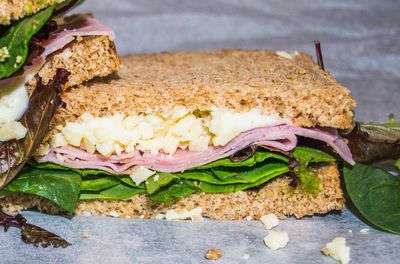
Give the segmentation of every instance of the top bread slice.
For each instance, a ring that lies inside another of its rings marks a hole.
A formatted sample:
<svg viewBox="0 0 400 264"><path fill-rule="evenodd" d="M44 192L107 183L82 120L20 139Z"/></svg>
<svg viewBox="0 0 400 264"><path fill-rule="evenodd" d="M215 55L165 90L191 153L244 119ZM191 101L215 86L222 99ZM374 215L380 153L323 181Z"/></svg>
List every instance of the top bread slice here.
<svg viewBox="0 0 400 264"><path fill-rule="evenodd" d="M321 70L306 53L281 53L273 51L220 50L209 52L178 52L147 55L134 55L122 57L122 64L118 75L99 81L99 80L75 87L63 93L62 98L67 104L67 108L58 110L53 120L54 125L63 124L67 121L73 121L86 111L96 116L106 116L118 112L129 114L136 114L150 110L157 112L169 111L176 105L183 105L192 110L208 111L213 106L226 108L239 112L257 108L265 114L278 114L282 117L291 119L295 125L306 127L324 127L347 128L351 127L353 114L351 110L355 106L355 102L349 95L349 90L342 86L327 72Z"/></svg>
<svg viewBox="0 0 400 264"><path fill-rule="evenodd" d="M20 19L26 16L32 15L43 9L55 4L62 2L66 0L0 0L0 25L7 25L11 23L11 21Z"/></svg>

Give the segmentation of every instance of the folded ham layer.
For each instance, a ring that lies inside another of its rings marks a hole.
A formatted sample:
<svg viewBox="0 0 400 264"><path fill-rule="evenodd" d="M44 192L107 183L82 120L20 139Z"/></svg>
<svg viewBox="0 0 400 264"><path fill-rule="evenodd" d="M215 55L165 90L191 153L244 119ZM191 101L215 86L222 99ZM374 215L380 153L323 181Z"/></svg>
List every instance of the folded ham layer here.
<svg viewBox="0 0 400 264"><path fill-rule="evenodd" d="M105 157L99 154L89 154L84 150L71 146L67 146L56 148L52 148L48 154L42 157L37 157L36 160L41 163L45 162L49 162L72 168L85 169L97 169L106 171L117 174L130 174L134 172L138 166L143 166L149 169L161 172L180 172L218 160L232 155L242 149L250 145L258 145L285 151L291 151L297 146L297 136L306 137L322 141L329 145L340 155L342 159L351 164L354 164L350 150L338 133L336 129L310 129L297 127L289 124L280 124L275 126L262 127L254 129L241 133L224 146L218 147L211 147L206 151L192 151L179 149L174 155L170 156L161 153L154 155L147 152L141 153L138 151Z"/></svg>

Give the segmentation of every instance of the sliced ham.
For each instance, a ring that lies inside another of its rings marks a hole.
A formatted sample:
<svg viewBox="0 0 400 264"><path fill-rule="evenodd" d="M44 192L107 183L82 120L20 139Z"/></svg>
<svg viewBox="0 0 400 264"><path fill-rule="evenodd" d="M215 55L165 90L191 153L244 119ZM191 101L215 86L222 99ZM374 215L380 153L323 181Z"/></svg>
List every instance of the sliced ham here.
<svg viewBox="0 0 400 264"><path fill-rule="evenodd" d="M138 151L105 157L100 154L89 154L84 150L70 146L51 149L49 153L45 156L37 158L37 162L50 162L64 166L69 167L82 169L86 168L97 169L119 174L131 174L139 166L143 166L149 169L161 172L178 172L210 163L210 162L230 156L242 149L250 145L254 144L272 148L283 151L289 151L295 148L297 144L297 136L301 136L316 139L324 142L328 144L346 161L351 164L354 164L350 150L338 134L336 129L311 129L296 127L289 124L280 124L275 126L261 127L244 132L237 136L224 146L218 147L210 147L209 150L199 152L179 149L174 155L170 156L161 153L154 155L148 152L141 153Z"/></svg>

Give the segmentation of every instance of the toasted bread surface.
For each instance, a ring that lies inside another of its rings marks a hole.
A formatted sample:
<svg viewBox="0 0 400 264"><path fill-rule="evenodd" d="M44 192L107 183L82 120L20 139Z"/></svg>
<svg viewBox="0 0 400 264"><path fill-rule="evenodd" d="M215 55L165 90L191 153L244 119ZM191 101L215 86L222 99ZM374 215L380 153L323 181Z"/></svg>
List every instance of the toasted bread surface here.
<svg viewBox="0 0 400 264"><path fill-rule="evenodd" d="M183 105L193 110L209 110L213 106L226 108L239 112L257 108L265 114L278 114L282 117L289 118L298 126L309 127L321 126L325 127L346 128L351 127L353 114L351 110L355 106L355 102L349 95L349 90L342 86L327 72L323 71L313 62L311 57L304 53L293 53L291 58L280 56L274 51L219 50L211 52L181 52L146 55L134 55L123 57L120 72L111 78L93 82L70 89L62 95L68 107L58 111L54 119L55 124L62 124L66 121L73 121L86 111L96 116L106 116L118 112L129 114L136 114L150 110L157 112L168 111L177 105Z"/></svg>
<svg viewBox="0 0 400 264"><path fill-rule="evenodd" d="M102 200L80 201L75 210L75 215L117 215L121 217L137 218L141 217L154 218L160 213L164 213L170 209L193 209L200 206L203 210L203 216L218 220L239 220L248 218L257 219L268 213L275 213L281 218L289 216L302 217L315 214L321 214L336 210L343 210L345 201L340 186L339 172L335 163L319 164L318 170L320 181L320 193L315 197L303 191L301 187L295 188L290 187L291 178L287 176L281 176L270 181L258 190L254 189L239 192L214 194L208 193L197 193L174 202L164 203L156 203L149 200L145 194L137 195L126 201L112 201ZM25 194L16 194L0 200L1 207L5 210L13 212L33 208L52 214L63 213L58 206L46 199Z"/></svg>

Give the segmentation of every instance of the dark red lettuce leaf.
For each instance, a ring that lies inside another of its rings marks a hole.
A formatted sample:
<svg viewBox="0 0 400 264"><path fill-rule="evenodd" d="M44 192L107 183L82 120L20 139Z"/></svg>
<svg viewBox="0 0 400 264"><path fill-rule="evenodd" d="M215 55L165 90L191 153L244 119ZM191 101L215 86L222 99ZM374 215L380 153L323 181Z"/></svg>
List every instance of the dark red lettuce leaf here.
<svg viewBox="0 0 400 264"><path fill-rule="evenodd" d="M394 116L389 116L389 122L382 124L378 124L374 123L364 124L357 122L353 130L349 133L342 134L342 136L348 140L348 145L350 148L353 155L353 159L358 163L372 163L387 160L395 160L400 158L400 123L395 120Z"/></svg>
<svg viewBox="0 0 400 264"><path fill-rule="evenodd" d="M13 216L0 211L0 226L3 226L5 233L9 229L10 225L21 229L21 238L24 242L28 244L32 244L37 247L40 245L45 248L49 246L52 246L56 248L61 247L65 248L71 245L66 240L55 234L35 225L29 224L25 218L20 214Z"/></svg>
<svg viewBox="0 0 400 264"><path fill-rule="evenodd" d="M8 183L14 178L24 165L30 158L35 150L38 148L49 128L50 121L56 109L61 103L58 93L61 84L65 84L68 80L69 72L63 69L57 69L55 77L46 84L42 84L42 79L36 75L37 85L33 93L30 98L28 109L20 121L28 130L27 134L24 139L18 140L12 140L4 142L0 142L0 189Z"/></svg>

